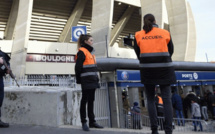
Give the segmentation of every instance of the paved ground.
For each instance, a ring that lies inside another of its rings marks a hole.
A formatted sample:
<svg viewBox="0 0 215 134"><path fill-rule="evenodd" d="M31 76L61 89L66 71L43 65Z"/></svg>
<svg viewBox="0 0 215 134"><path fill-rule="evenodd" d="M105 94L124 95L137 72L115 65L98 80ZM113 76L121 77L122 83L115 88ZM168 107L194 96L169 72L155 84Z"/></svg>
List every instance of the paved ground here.
<svg viewBox="0 0 215 134"><path fill-rule="evenodd" d="M123 129L109 128L99 129L92 129L88 132L82 131L83 130L79 127L70 126L52 127L37 126L19 125L12 125L8 128L0 128L0 134L150 134L150 131L142 130ZM186 133L189 134L209 134L213 134L211 133L193 132L189 132L191 133ZM175 132L172 134L180 134L183 132ZM162 132L159 132L160 134L164 134L163 130ZM184 131L183 134L185 134Z"/></svg>

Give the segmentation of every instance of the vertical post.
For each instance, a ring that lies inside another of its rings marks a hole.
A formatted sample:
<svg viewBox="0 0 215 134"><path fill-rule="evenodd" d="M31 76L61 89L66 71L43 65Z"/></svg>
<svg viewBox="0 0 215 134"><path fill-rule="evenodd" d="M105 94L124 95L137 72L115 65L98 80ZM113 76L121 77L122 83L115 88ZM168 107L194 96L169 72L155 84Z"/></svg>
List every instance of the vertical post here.
<svg viewBox="0 0 215 134"><path fill-rule="evenodd" d="M18 16L15 28L15 34L11 52L11 66L15 75L17 76L21 76L25 75L26 58L28 45L29 40L30 28L31 19L33 4L33 0L19 0Z"/></svg>
<svg viewBox="0 0 215 134"><path fill-rule="evenodd" d="M207 62L208 62L208 58L207 53L205 53Z"/></svg>

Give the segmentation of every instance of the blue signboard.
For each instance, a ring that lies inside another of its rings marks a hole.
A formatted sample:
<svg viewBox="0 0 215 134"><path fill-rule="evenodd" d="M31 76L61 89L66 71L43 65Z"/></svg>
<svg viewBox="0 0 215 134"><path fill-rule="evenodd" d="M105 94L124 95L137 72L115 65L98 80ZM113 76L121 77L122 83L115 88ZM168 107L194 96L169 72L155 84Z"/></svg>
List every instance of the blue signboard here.
<svg viewBox="0 0 215 134"><path fill-rule="evenodd" d="M120 81L140 81L140 72L135 70L118 70L117 73L117 80Z"/></svg>
<svg viewBox="0 0 215 134"><path fill-rule="evenodd" d="M177 71L175 72L176 76L176 79L179 81L185 81L183 80L187 81L187 80L189 81L193 80L191 81L206 80L215 80L215 72L190 72L192 71L188 72L184 71L185 72ZM140 72L137 70L117 70L117 81L140 81Z"/></svg>
<svg viewBox="0 0 215 134"><path fill-rule="evenodd" d="M215 80L215 72L184 72L176 71L176 76L177 80Z"/></svg>
<svg viewBox="0 0 215 134"><path fill-rule="evenodd" d="M75 42L77 42L80 35L82 34L86 34L87 33L86 26L75 26L73 27L72 28L72 32L71 30L72 34L71 32L72 37L72 41Z"/></svg>
<svg viewBox="0 0 215 134"><path fill-rule="evenodd" d="M177 82L176 84L172 84L171 86L191 86L208 85L215 85L215 72L197 71L198 72L184 71L177 71L175 72L176 76ZM141 81L140 75L140 71L136 70L118 70L116 71L117 75L117 86L120 87L140 87L145 86L139 82ZM109 83L109 86L113 86L113 83Z"/></svg>

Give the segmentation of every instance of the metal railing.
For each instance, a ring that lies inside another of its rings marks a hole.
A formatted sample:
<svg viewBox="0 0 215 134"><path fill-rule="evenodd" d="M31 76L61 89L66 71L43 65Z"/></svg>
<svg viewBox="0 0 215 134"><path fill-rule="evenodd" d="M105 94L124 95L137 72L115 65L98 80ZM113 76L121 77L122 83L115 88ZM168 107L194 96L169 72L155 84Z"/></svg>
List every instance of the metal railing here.
<svg viewBox="0 0 215 134"><path fill-rule="evenodd" d="M207 122L203 120L191 119L183 119L173 118L173 124L172 122L173 127L173 131L180 132L190 132L194 131L194 124L198 124L197 128L197 131L202 131L200 130L200 126L199 124L201 124L203 133L204 132L215 132L215 121L213 121ZM123 109L123 118L121 124L121 128L133 129L137 129L150 130L150 123L149 116L139 113L137 113ZM162 117L158 117L158 130L161 131L164 129L164 118ZM180 125L179 123L180 121Z"/></svg>
<svg viewBox="0 0 215 134"><path fill-rule="evenodd" d="M49 86L66 87L75 87L75 78L71 76L65 76L49 75L27 75L29 76L17 78L17 82L18 82L20 86ZM6 87L9 86L16 86L16 85L15 81L8 76L4 78L4 83Z"/></svg>

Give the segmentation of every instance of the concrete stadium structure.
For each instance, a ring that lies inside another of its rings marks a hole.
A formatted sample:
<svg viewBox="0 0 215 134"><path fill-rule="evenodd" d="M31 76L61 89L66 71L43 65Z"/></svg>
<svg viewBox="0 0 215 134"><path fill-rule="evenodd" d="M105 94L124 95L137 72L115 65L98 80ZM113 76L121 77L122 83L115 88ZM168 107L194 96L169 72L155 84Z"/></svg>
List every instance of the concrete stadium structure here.
<svg viewBox="0 0 215 134"><path fill-rule="evenodd" d="M84 25L87 26L87 33L93 34L94 40L94 46L96 49L96 57L136 58L134 51L130 47L122 45L123 40L122 39L130 34L134 35L136 31L141 30L142 18L146 13L151 13L155 15L157 23L159 27L169 30L172 36L175 48L175 52L173 56L173 61L194 61L196 50L196 36L194 20L189 4L186 0L182 0L178 1L174 0L44 0L0 0L0 39L1 37L0 44L1 50L11 54L11 65L14 72L17 76L21 76L31 74L62 74L60 75L74 74L74 56L77 51L76 42L71 42L71 27Z"/></svg>
<svg viewBox="0 0 215 134"><path fill-rule="evenodd" d="M196 39L194 19L189 4L186 0L0 0L0 39L0 44L1 50L11 54L11 66L16 76L33 75L39 75L39 77L27 79L19 79L21 87L19 88L14 87L12 82L5 83L5 97L2 115L4 121L15 124L42 125L47 126L74 125L81 126L79 111L81 95L81 87L77 84L69 77L69 81L65 80L65 85L59 80L57 84L55 83L56 79L43 80L41 75L61 75L70 75L74 76L74 67L75 63L74 58L77 51L77 43L71 40L71 28L74 26L87 26L87 33L93 34L96 53L98 66L102 67L101 62L106 69L100 69L100 80L101 88L96 90L95 111L96 119L99 124L109 127L121 128L125 125L124 121L122 99L122 90L128 91L130 105L135 101L142 105L142 112L146 114L146 99L143 86L138 78L138 62L133 49L123 44L123 39L130 34L134 35L136 31L141 30L143 14L150 13L154 14L159 27L170 31L175 47L175 52L173 56L174 64L177 70L176 74L181 77L186 77L177 80L177 84L172 86L178 86L178 91L181 95L185 95L191 91L203 93L205 90L215 91L215 80L214 76L215 65L206 63L193 63L186 62L180 63L180 61L194 61L196 48ZM131 78L133 77L121 77L124 76L133 76L129 72L137 72L133 79L120 79L123 78ZM204 72L208 76L208 80L204 76Z"/></svg>

